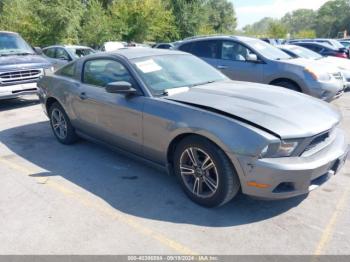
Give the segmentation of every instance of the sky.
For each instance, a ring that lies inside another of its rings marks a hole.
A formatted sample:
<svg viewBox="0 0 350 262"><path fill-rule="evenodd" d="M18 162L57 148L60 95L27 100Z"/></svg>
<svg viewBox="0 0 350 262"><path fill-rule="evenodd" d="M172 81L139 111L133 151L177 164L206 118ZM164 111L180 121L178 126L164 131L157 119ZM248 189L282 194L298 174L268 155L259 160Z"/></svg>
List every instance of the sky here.
<svg viewBox="0 0 350 262"><path fill-rule="evenodd" d="M285 14L294 10L302 8L312 9L316 10L329 0L229 0L233 2L238 19L238 28L240 29L244 27L245 25L254 23L265 17L281 18Z"/></svg>

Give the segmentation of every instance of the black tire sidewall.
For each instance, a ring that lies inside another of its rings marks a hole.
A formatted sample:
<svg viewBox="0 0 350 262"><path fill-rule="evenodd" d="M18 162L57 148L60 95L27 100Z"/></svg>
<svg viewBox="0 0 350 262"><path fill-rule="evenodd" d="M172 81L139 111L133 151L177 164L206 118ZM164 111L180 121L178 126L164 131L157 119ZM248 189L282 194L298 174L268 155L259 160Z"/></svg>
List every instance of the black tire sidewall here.
<svg viewBox="0 0 350 262"><path fill-rule="evenodd" d="M237 175L230 161L222 150L214 144L208 140L204 138L196 136L193 136L183 139L176 148L174 156L174 170L176 175L179 180L182 187L187 196L196 203L203 206L208 207L216 207L224 204L229 201L238 193L240 186L239 180ZM219 183L218 188L214 195L208 198L201 198L193 194L187 187L182 177L179 166L180 166L180 160L181 156L184 150L189 147L196 147L205 151L212 159L217 168L219 179Z"/></svg>
<svg viewBox="0 0 350 262"><path fill-rule="evenodd" d="M292 91L301 92L302 92L298 85L295 84L291 82L287 81L280 81L282 82L278 82L273 85L277 86L282 87Z"/></svg>

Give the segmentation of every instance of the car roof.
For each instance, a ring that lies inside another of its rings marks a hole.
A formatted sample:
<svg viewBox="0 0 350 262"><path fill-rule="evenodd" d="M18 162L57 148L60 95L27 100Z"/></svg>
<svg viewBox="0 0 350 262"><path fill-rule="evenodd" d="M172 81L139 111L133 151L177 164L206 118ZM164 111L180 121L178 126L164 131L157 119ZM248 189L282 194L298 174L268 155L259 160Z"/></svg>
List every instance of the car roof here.
<svg viewBox="0 0 350 262"><path fill-rule="evenodd" d="M292 43L296 45L301 44L309 44L321 47L330 49L334 50L338 50L332 46L329 46L331 45L315 42L307 42L302 41L300 42L294 42Z"/></svg>
<svg viewBox="0 0 350 262"><path fill-rule="evenodd" d="M197 36L186 38L178 44L180 45L184 43L186 43L194 41L207 40L233 40L231 39L241 41L243 42L253 40L259 40L259 39L251 37L242 36L226 35L209 35L205 36Z"/></svg>
<svg viewBox="0 0 350 262"><path fill-rule="evenodd" d="M129 48L122 48L118 50L110 52L100 53L93 55L95 56L99 56L108 54L111 55L119 55L123 56L128 59L140 58L144 57L162 55L184 54L189 54L184 52L179 51L164 49L159 49L145 48L141 47L139 48L131 47Z"/></svg>
<svg viewBox="0 0 350 262"><path fill-rule="evenodd" d="M82 48L80 49L85 48L91 49L91 48L87 46L75 45L51 45L53 46L48 46L42 49L54 48L58 47L67 48Z"/></svg>
<svg viewBox="0 0 350 262"><path fill-rule="evenodd" d="M276 47L283 49L284 48L285 49L289 49L287 50L297 47L298 48L302 47L301 46L289 44L284 44L286 45L277 45Z"/></svg>
<svg viewBox="0 0 350 262"><path fill-rule="evenodd" d="M19 35L17 32L7 31L0 31L0 35L2 33L6 34L10 34Z"/></svg>

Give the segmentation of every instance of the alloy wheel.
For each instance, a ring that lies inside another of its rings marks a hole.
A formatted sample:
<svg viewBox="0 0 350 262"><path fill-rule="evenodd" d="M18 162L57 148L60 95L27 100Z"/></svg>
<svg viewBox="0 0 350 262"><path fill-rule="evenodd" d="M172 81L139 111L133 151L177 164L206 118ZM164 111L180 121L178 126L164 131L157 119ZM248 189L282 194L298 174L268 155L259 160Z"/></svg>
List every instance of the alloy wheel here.
<svg viewBox="0 0 350 262"><path fill-rule="evenodd" d="M208 198L214 195L218 189L219 183L219 178L216 166L214 162L210 156L203 150L199 148L193 147L189 147L183 151L180 160L180 171L182 179L186 186L192 193L198 197L204 198Z"/></svg>
<svg viewBox="0 0 350 262"><path fill-rule="evenodd" d="M54 108L51 114L51 116L52 126L55 133L60 139L65 139L67 136L67 123L65 118L63 114L59 109L55 108Z"/></svg>

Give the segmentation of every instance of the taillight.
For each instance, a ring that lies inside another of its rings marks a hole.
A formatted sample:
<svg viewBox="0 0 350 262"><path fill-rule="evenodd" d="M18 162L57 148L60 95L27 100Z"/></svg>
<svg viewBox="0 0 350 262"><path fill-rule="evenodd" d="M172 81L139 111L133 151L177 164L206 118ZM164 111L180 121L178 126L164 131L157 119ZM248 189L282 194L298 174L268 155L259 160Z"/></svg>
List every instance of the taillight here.
<svg viewBox="0 0 350 262"><path fill-rule="evenodd" d="M348 58L347 54L345 53L336 53L336 57L343 58Z"/></svg>

